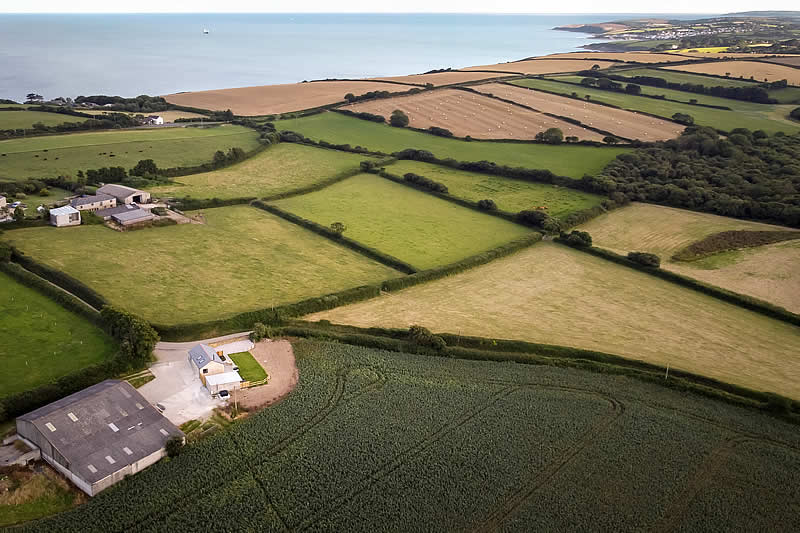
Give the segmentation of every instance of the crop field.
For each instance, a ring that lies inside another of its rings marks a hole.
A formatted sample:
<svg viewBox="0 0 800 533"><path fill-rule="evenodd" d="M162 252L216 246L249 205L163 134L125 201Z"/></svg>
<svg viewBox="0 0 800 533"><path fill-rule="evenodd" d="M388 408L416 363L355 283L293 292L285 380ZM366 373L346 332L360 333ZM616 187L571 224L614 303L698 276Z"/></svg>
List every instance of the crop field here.
<svg viewBox="0 0 800 533"><path fill-rule="evenodd" d="M447 71L447 72L401 76L374 78L377 81L393 81L403 83L418 85L425 85L429 83L435 86L440 86L503 77L503 74L495 73L473 72Z"/></svg>
<svg viewBox="0 0 800 533"><path fill-rule="evenodd" d="M235 530L270 531L378 531L475 530L640 531L654 529L714 529L795 530L800 526L794 503L799 496L800 446L796 427L764 415L624 377L548 367L456 360L386 352L344 345L301 341L293 344L302 381L286 400L185 449L177 458L154 465L71 511L25 526L24 531L92 532L97 531L191 531L214 521L221 507L236 517ZM197 506L196 500L214 500L214 506Z"/></svg>
<svg viewBox="0 0 800 533"><path fill-rule="evenodd" d="M532 107L543 112L548 112L580 121L584 124L610 132L618 136L629 139L654 140L666 140L676 137L683 131L684 127L674 123L620 109L615 109L572 98L559 96L504 84L486 84L477 88L482 92L490 92L495 95Z"/></svg>
<svg viewBox="0 0 800 533"><path fill-rule="evenodd" d="M0 111L0 130L15 129L31 129L35 123L41 123L47 126L53 126L61 124L65 122L81 122L87 119L62 114L37 111ZM5 107L1 103L0 107Z"/></svg>
<svg viewBox="0 0 800 533"><path fill-rule="evenodd" d="M324 180L358 168L361 161L372 159L369 156L323 149L288 143L280 143L236 165L215 171L185 176L177 178L175 183L150 189L151 193L158 196L229 199L241 197L262 197L285 192L312 185Z"/></svg>
<svg viewBox="0 0 800 533"><path fill-rule="evenodd" d="M545 59L583 59L591 61L600 60L645 63L653 63L676 62L685 61L687 58L665 53L633 52L622 52L618 53L610 52L571 52L569 53L552 54L542 57Z"/></svg>
<svg viewBox="0 0 800 533"><path fill-rule="evenodd" d="M205 224L186 224L126 232L117 232L103 226L90 225L71 228L37 227L6 232L4 238L30 256L75 277L97 291L110 301L155 323L167 325L224 318L241 312L275 306L399 276L397 272L289 222L249 206L239 206L201 211Z"/></svg>
<svg viewBox="0 0 800 533"><path fill-rule="evenodd" d="M447 186L452 196L474 201L485 199L493 199L500 210L513 212L540 207L547 207L547 212L552 216L559 218L576 211L592 207L601 203L603 198L596 195L572 189L459 170L447 167L409 160L401 160L387 167L387 172L401 176L409 172L424 176Z"/></svg>
<svg viewBox="0 0 800 533"><path fill-rule="evenodd" d="M123 166L127 170L143 159L153 159L159 167L193 166L212 161L215 151L238 147L248 152L259 146L257 131L239 126L226 126L203 128L193 127L113 131L33 137L0 141L0 177L17 178L69 175L74 176L78 171L110 166Z"/></svg>
<svg viewBox="0 0 800 533"><path fill-rule="evenodd" d="M577 94L579 99L585 99L587 94L592 101L607 103L626 109L648 113L670 119L677 112L688 114L694 118L696 124L713 127L725 131L729 131L738 127L744 127L754 130L761 129L770 133L781 131L792 133L800 131L800 124L787 118L792 106L757 104L727 100L726 105L735 111L722 110L662 100L591 88L585 88L578 85L561 83L553 80L528 79L511 82L514 84L525 87L560 93L566 95Z"/></svg>
<svg viewBox="0 0 800 533"><path fill-rule="evenodd" d="M411 85L402 85L368 81L321 81L317 82L271 85L180 93L163 96L167 101L174 104L201 109L216 110L231 109L236 115L254 116L284 113L309 109L344 101L344 96L349 93L358 95L373 91L401 92L415 87Z"/></svg>
<svg viewBox="0 0 800 533"><path fill-rule="evenodd" d="M793 68L788 66L749 61L728 61L724 62L716 62L663 67L674 70L712 74L721 76L730 73L730 77L741 77L758 81L774 81L787 80L790 85L800 85L800 69Z"/></svg>
<svg viewBox="0 0 800 533"><path fill-rule="evenodd" d="M384 116L388 119L396 108L404 111L409 118L411 127L423 129L435 126L447 129L460 138L468 136L483 139L511 139L532 140L537 133L552 127L561 129L565 136L575 136L582 140L601 141L604 136L598 133L549 116L498 100L468 92L452 89L443 89L399 98L372 100L345 107L354 112L367 112ZM500 96L504 85L479 85L475 89L484 92L492 92Z"/></svg>
<svg viewBox="0 0 800 533"><path fill-rule="evenodd" d="M590 69L596 64L602 69L618 64L614 62L587 60L555 59L535 59L488 65L475 66L459 69L462 71L490 71L517 74L533 75L553 73L575 72Z"/></svg>
<svg viewBox="0 0 800 533"><path fill-rule="evenodd" d="M800 368L796 363L796 354L800 352L800 338L797 327L746 310L649 275L555 243L541 242L516 254L447 278L417 286L364 302L354 304L309 316L309 320L327 319L335 323L363 326L407 327L411 324L423 325L433 331L563 345L607 352L696 373L759 390L771 391L800 399Z"/></svg>
<svg viewBox="0 0 800 533"><path fill-rule="evenodd" d="M443 138L406 129L396 128L334 113L322 113L300 119L282 120L275 123L277 129L296 131L314 140L324 140L338 144L347 143L353 146L362 146L374 151L390 153L409 148L428 150L441 159L449 157L462 161L473 161L488 160L498 164L535 169L548 169L557 174L578 179L585 174L598 174L616 155L629 151L624 148L597 147L489 142L469 142Z"/></svg>
<svg viewBox="0 0 800 533"><path fill-rule="evenodd" d="M613 73L628 77L639 76L646 76L662 78L671 83L684 83L699 84L711 87L715 86L730 87L743 87L752 86L755 82L748 79L728 79L705 75L701 73L692 73L675 70L666 70L662 68L634 68L630 69L618 70Z"/></svg>
<svg viewBox="0 0 800 533"><path fill-rule="evenodd" d="M736 292L741 292L783 307L794 312L800 312L800 273L796 266L800 260L800 244L796 241L771 245L745 250L718 253L706 258L688 262L671 260L672 256L689 245L710 235L729 230L784 231L788 228L649 204L633 204L595 218L580 228L592 234L594 245L624 254L631 251L642 251L658 254L662 260L662 267Z"/></svg>
<svg viewBox="0 0 800 533"><path fill-rule="evenodd" d="M112 357L117 350L116 342L96 326L34 290L23 285L4 273L0 271L0 316L4 317L0 323L0 359L3 363L3 371L0 375L0 397L24 391L49 382L70 373Z"/></svg>
<svg viewBox="0 0 800 533"><path fill-rule="evenodd" d="M328 227L334 222L343 222L347 228L344 235L404 261L419 269L425 269L452 263L527 235L531 231L525 227L463 207L371 174L361 174L330 186L320 191L274 202L280 208Z"/></svg>
<svg viewBox="0 0 800 533"><path fill-rule="evenodd" d="M800 56L791 56L789 57L784 57L770 58L764 59L764 61L784 65L796 67L800 67Z"/></svg>

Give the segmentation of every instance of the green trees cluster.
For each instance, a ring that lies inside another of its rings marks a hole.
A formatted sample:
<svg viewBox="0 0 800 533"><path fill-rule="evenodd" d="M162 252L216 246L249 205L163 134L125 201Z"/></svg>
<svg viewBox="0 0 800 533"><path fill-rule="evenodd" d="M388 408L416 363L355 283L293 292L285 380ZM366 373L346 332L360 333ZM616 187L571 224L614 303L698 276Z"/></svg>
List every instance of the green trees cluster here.
<svg viewBox="0 0 800 533"><path fill-rule="evenodd" d="M540 132L535 135L535 140L541 142L554 145L561 144L564 139L564 135L561 129L553 127L546 130Z"/></svg>
<svg viewBox="0 0 800 533"><path fill-rule="evenodd" d="M450 193L447 186L441 183L414 173L406 173L403 177L405 181L416 185L422 188L435 192L446 194Z"/></svg>
<svg viewBox="0 0 800 533"><path fill-rule="evenodd" d="M627 258L643 266L656 268L660 267L660 257L655 254L644 252L636 252L634 251L627 254Z"/></svg>
<svg viewBox="0 0 800 533"><path fill-rule="evenodd" d="M404 127L408 126L409 122L409 117L401 110L397 109L392 112L390 119L390 125L394 127Z"/></svg>
<svg viewBox="0 0 800 533"><path fill-rule="evenodd" d="M108 332L120 342L120 349L123 356L135 363L140 364L147 362L151 358L153 349L160 339L158 334L147 321L136 315L109 305L105 305L100 312L102 320Z"/></svg>

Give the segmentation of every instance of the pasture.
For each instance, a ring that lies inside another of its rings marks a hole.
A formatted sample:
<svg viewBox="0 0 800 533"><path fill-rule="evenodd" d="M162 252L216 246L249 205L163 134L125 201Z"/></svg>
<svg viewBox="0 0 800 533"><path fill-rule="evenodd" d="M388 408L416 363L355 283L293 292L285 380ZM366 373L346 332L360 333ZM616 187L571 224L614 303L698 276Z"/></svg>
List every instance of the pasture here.
<svg viewBox="0 0 800 533"><path fill-rule="evenodd" d="M496 176L458 170L447 167L409 160L401 160L387 167L387 172L401 176L409 172L424 176L447 186L450 195L476 202L485 199L492 199L502 211L516 212L541 206L547 207L548 214L557 218L563 217L573 212L601 204L603 197L572 189Z"/></svg>
<svg viewBox="0 0 800 533"><path fill-rule="evenodd" d="M672 66L667 66L663 68L677 71L703 73L736 78L753 79L760 82L767 81L773 82L786 79L790 85L800 85L800 69L778 64L771 64L763 62L745 61L726 61Z"/></svg>
<svg viewBox="0 0 800 533"><path fill-rule="evenodd" d="M796 267L800 258L800 246L797 241L770 245L751 249L719 253L696 261L672 261L671 256L689 245L713 234L728 230L780 231L788 228L649 204L632 204L623 208L604 214L579 228L592 234L594 245L624 254L631 251L645 251L661 256L662 267L726 289L756 297L795 312L800 312L800 274Z"/></svg>
<svg viewBox="0 0 800 533"><path fill-rule="evenodd" d="M423 325L433 331L563 345L607 352L696 373L758 390L770 391L800 399L800 367L795 363L800 344L797 327L746 310L649 275L555 243L542 242L513 255L453 276L370 300L311 315L307 319L362 326L407 327L411 324Z"/></svg>
<svg viewBox="0 0 800 533"><path fill-rule="evenodd" d="M591 69L596 63L602 70L615 65L618 63L607 61L603 61L572 59L550 59L542 58L479 66L474 66L458 69L465 72L472 71L488 71L515 74L534 75L556 73L574 72Z"/></svg>
<svg viewBox="0 0 800 533"><path fill-rule="evenodd" d="M395 152L408 148L428 150L441 159L449 157L462 161L474 161L487 160L502 165L535 169L548 169L557 174L578 179L585 174L596 174L619 154L629 150L622 148L597 147L489 142L469 142L439 137L410 130L383 125L329 112L298 119L282 120L275 123L278 130L290 130L298 132L314 140L324 140L337 144L345 143L387 153Z"/></svg>
<svg viewBox="0 0 800 533"><path fill-rule="evenodd" d="M186 224L126 232L117 232L103 226L83 226L71 228L37 227L7 232L3 237L28 255L73 276L101 294L110 301L155 323L171 325L224 318L246 311L276 306L398 276L397 272L289 222L249 206L238 206L191 213L203 220L203 224Z"/></svg>
<svg viewBox="0 0 800 533"><path fill-rule="evenodd" d="M630 68L632 69L617 70L613 73L628 77L637 76L646 76L662 78L671 83L687 83L704 85L710 87L716 86L729 87L741 87L752 86L755 82L748 79L728 79L705 75L701 73L692 73L675 70L666 70L662 68Z"/></svg>
<svg viewBox="0 0 800 533"><path fill-rule="evenodd" d="M528 228L457 205L408 187L371 174L361 174L330 186L320 191L273 202L282 209L325 226L341 221L346 227L345 236L404 261L421 270L452 263L522 237L531 232Z"/></svg>
<svg viewBox="0 0 800 533"><path fill-rule="evenodd" d="M28 390L53 381L61 377L112 357L116 352L118 347L115 340L84 318L65 309L60 305L36 291L21 284L5 273L0 271L0 340L0 359L3 363L3 371L0 375L0 397Z"/></svg>
<svg viewBox="0 0 800 533"><path fill-rule="evenodd" d="M254 116L277 114L304 110L344 101L344 96L349 93L358 95L373 91L401 92L414 88L413 85L391 84L365 80L361 81L326 81L249 87L178 93L164 96L167 101L173 104L209 110L230 110L237 115Z"/></svg>
<svg viewBox="0 0 800 533"><path fill-rule="evenodd" d="M65 175L74 177L78 170L96 169L101 167L120 166L129 169L142 159L153 159L160 168L197 165L211 161L216 151L237 147L249 152L259 146L257 131L239 126L226 125L206 128L194 127L111 131L22 138L0 141L0 177L21 178Z"/></svg>
<svg viewBox="0 0 800 533"><path fill-rule="evenodd" d="M800 124L787 118L792 106L756 104L727 99L725 104L735 110L722 110L669 101L655 99L623 93L583 87L578 85L562 83L557 81L537 79L527 79L511 82L516 85L566 95L577 94L579 100L589 96L591 101L607 103L629 110L643 112L670 119L677 112L688 114L694 118L696 124L713 127L727 132L739 127L743 127L753 130L761 129L770 133L781 131L792 133L800 131ZM658 89L659 94L663 91Z"/></svg>
<svg viewBox="0 0 800 533"><path fill-rule="evenodd" d="M492 73L451 71L436 73L401 76L397 76L377 78L372 79L376 81L391 81L416 85L422 85L431 84L436 87L488 79L504 77L504 74Z"/></svg>
<svg viewBox="0 0 800 533"><path fill-rule="evenodd" d="M75 194L69 191L55 187L47 187L48 196L40 196L39 194L29 195L23 200L22 200L26 206L25 211L27 216L31 217L37 214L36 209L38 206L43 205L49 207ZM0 182L0 191L2 191L2 185Z"/></svg>
<svg viewBox="0 0 800 533"><path fill-rule="evenodd" d="M151 193L158 196L229 199L243 197L262 197L282 193L309 186L358 168L361 161L372 159L368 156L323 149L288 143L280 143L236 165L215 171L179 177L172 183L149 189Z"/></svg>
<svg viewBox="0 0 800 533"><path fill-rule="evenodd" d="M488 93L526 105L541 111L555 114L579 121L586 125L598 128L624 138L645 140L649 141L670 139L678 136L684 127L671 122L630 112L625 110L605 107L573 98L558 96L503 84L485 84L476 89L482 92ZM598 134L597 138L601 139L606 135Z"/></svg>
<svg viewBox="0 0 800 533"><path fill-rule="evenodd" d="M218 520L220 507L236 516L235 530L261 531L346 531L355 533L379 531L482 530L628 531L685 529L764 530L800 528L795 502L799 496L800 446L796 427L761 414L624 377L551 367L458 360L388 352L333 343L298 341L293 344L301 379L295 391L282 402L193 445L175 459L160 462L72 510L29 525L25 531L73 533L95 531L192 531ZM198 500L215 501L213 506L195 505Z"/></svg>
<svg viewBox="0 0 800 533"><path fill-rule="evenodd" d="M409 118L411 127L426 129L432 126L448 129L456 136L463 137L469 136L479 139L506 139L533 140L536 134L552 127L561 129L565 136L575 136L582 140L602 141L604 135L547 115L485 96L454 89L443 89L410 96L373 100L344 107L352 112L366 112L381 115L388 119L396 108L404 111ZM495 89L503 85L478 85L475 89L485 93L490 91L502 97L501 91Z"/></svg>
<svg viewBox="0 0 800 533"><path fill-rule="evenodd" d="M19 129L31 129L35 123L40 123L46 126L55 126L67 122L82 122L87 119L63 114L35 111L0 111L0 130ZM0 103L0 108L4 106Z"/></svg>

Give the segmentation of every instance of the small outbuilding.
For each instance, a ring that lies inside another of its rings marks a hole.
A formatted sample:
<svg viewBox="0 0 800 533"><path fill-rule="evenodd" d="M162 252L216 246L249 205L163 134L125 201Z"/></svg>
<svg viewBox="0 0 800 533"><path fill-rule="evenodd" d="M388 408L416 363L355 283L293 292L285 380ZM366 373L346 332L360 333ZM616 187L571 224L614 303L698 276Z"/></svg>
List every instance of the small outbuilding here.
<svg viewBox="0 0 800 533"><path fill-rule="evenodd" d="M57 227L76 226L81 224L81 216L78 210L71 206L62 206L64 207L55 208L50 210L50 224Z"/></svg>
<svg viewBox="0 0 800 533"><path fill-rule="evenodd" d="M148 192L117 184L107 184L100 187L97 191L98 194L105 194L114 197L118 205L136 203L148 203L150 200L150 193Z"/></svg>
<svg viewBox="0 0 800 533"><path fill-rule="evenodd" d="M142 209L134 209L128 211L112 215L111 218L114 222L123 226L127 226L135 224L150 221L156 217L152 214L150 210Z"/></svg>
<svg viewBox="0 0 800 533"><path fill-rule="evenodd" d="M228 391L241 389L241 385L243 380L238 371L231 371L222 373L209 375L205 376L205 385L208 390L213 396L224 390Z"/></svg>
<svg viewBox="0 0 800 533"><path fill-rule="evenodd" d="M147 116L144 120L145 124L152 125L163 125L164 121L163 117L155 115L150 115L152 116Z"/></svg>
<svg viewBox="0 0 800 533"><path fill-rule="evenodd" d="M0 208L3 208L7 206L7 200L5 196L1 195L0 196Z"/></svg>
<svg viewBox="0 0 800 533"><path fill-rule="evenodd" d="M91 496L156 462L166 455L166 442L173 437L185 439L184 434L157 410L134 388L128 382L117 380L106 380L17 418L16 424L19 437L28 445L41 451L41 457L82 490Z"/></svg>

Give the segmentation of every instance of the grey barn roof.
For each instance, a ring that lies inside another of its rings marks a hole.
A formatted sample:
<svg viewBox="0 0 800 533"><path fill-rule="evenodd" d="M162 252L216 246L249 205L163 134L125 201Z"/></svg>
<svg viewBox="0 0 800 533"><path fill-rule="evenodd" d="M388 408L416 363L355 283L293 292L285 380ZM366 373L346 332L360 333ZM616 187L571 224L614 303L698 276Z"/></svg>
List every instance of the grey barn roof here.
<svg viewBox="0 0 800 533"><path fill-rule="evenodd" d="M141 210L140 206L133 204L123 204L115 207L99 210L95 212L96 215L104 218L119 214L124 213L131 211Z"/></svg>
<svg viewBox="0 0 800 533"><path fill-rule="evenodd" d="M129 211L116 214L112 215L113 219L121 223L126 222L142 219L149 219L154 217L149 210L141 209L128 210Z"/></svg>
<svg viewBox="0 0 800 533"><path fill-rule="evenodd" d="M160 413L135 389L127 382L116 380L106 380L17 418L32 423L38 430L69 463L68 468L88 483L92 484L137 461L162 449L170 436L182 437L183 433Z"/></svg>
<svg viewBox="0 0 800 533"><path fill-rule="evenodd" d="M198 369L202 369L204 367L211 361L215 361L223 363L213 348L205 344L199 344L189 350L189 355L192 361Z"/></svg>
<svg viewBox="0 0 800 533"><path fill-rule="evenodd" d="M133 194L142 193L143 191L122 185L116 184L107 184L100 187L97 191L100 193L108 194L117 198L123 198L129 196Z"/></svg>
<svg viewBox="0 0 800 533"><path fill-rule="evenodd" d="M85 196L73 199L70 203L73 207L77 207L83 205L104 201L111 200L115 199L115 197L107 194L101 193L91 196Z"/></svg>

